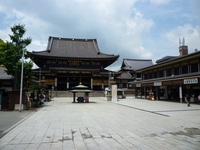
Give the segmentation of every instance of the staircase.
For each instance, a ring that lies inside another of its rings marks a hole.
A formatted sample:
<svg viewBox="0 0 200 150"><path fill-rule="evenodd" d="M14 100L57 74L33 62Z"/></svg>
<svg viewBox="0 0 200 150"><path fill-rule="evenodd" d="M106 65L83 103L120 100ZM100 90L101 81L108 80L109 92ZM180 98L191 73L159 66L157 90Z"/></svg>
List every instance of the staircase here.
<svg viewBox="0 0 200 150"><path fill-rule="evenodd" d="M73 97L73 93L72 93L68 91L52 91L52 97ZM104 97L105 95L104 96L104 91L94 91L88 95L91 97ZM133 96L135 94L133 90L125 90L125 96ZM78 96L82 96L85 94L83 93L76 93L77 98Z"/></svg>
<svg viewBox="0 0 200 150"><path fill-rule="evenodd" d="M72 93L68 91L52 91L52 97L73 97L73 93ZM88 95L91 97L104 97L104 95L103 91L94 91ZM76 93L76 96L80 96L78 95L82 96L85 94L83 93Z"/></svg>

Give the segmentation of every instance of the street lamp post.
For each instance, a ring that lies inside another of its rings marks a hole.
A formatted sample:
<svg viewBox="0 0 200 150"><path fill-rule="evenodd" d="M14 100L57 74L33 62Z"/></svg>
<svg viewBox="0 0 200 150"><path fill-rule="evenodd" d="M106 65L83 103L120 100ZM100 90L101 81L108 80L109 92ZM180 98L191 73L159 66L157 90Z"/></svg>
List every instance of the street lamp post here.
<svg viewBox="0 0 200 150"><path fill-rule="evenodd" d="M40 66L39 78L39 85L41 85L41 68Z"/></svg>
<svg viewBox="0 0 200 150"><path fill-rule="evenodd" d="M20 89L20 98L19 111L20 113L22 110L22 98L23 84L23 77L24 63L24 50L25 44L23 44L22 47L22 52L23 50L22 57L22 63L21 72L21 76Z"/></svg>

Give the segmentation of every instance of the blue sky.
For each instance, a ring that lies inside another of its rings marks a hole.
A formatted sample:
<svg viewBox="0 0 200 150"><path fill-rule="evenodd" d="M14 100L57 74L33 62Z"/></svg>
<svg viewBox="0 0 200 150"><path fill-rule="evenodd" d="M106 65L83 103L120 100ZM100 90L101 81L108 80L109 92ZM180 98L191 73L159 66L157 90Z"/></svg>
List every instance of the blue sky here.
<svg viewBox="0 0 200 150"><path fill-rule="evenodd" d="M30 51L38 51L46 49L48 37L53 36L68 38L93 38L97 39L101 52L111 54L120 54L120 59L109 68L113 70L119 69L123 58L134 59L152 59L153 62L165 56L178 56L179 38L185 38L186 44L189 48L189 53L194 52L194 48L200 50L200 9L198 8L200 5L200 0L58 0L54 1L46 0L1 0L0 7L0 38L9 41L10 28L16 24L24 24L27 31L25 36L32 38L32 42L28 49Z"/></svg>

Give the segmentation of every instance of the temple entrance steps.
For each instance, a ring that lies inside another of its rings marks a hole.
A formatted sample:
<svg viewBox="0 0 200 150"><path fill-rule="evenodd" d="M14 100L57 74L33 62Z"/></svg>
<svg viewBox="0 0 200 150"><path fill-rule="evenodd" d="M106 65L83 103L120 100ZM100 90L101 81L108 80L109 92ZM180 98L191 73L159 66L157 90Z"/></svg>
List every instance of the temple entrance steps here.
<svg viewBox="0 0 200 150"><path fill-rule="evenodd" d="M73 94L71 92L67 91L53 91L51 92L52 94L51 93L52 97L73 97ZM91 97L104 97L104 92L102 91L94 91L88 95ZM77 92L77 96L80 94L84 95L82 94L84 93L78 93Z"/></svg>

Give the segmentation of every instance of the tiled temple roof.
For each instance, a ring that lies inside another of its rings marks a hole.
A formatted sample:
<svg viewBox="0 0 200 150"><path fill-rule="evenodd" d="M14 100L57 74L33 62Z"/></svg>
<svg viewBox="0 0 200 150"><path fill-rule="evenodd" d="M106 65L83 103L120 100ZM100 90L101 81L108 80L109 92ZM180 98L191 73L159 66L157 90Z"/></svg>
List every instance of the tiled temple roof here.
<svg viewBox="0 0 200 150"><path fill-rule="evenodd" d="M98 47L97 40L95 39L77 39L63 38L53 37L49 37L47 48L47 50L38 52L34 51L31 54L35 56L46 57L54 57L67 58L90 58L101 59L105 58L112 59L116 59L120 56L118 55L117 55L111 54L113 55L101 53Z"/></svg>
<svg viewBox="0 0 200 150"><path fill-rule="evenodd" d="M132 71L140 69L146 67L153 65L152 60L137 59L124 59L121 67L122 70L132 70Z"/></svg>

